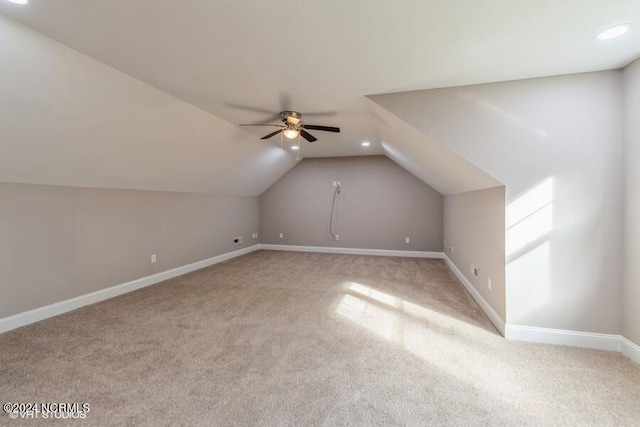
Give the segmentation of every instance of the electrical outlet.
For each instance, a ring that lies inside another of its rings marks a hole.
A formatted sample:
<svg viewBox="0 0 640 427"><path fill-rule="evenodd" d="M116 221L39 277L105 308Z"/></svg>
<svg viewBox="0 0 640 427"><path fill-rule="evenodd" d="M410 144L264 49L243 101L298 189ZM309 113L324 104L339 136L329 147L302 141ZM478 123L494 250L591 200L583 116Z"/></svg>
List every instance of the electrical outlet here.
<svg viewBox="0 0 640 427"><path fill-rule="evenodd" d="M488 289L491 290L492 290L492 282L491 278L488 278Z"/></svg>
<svg viewBox="0 0 640 427"><path fill-rule="evenodd" d="M252 239L256 239L258 237L258 233L252 233Z"/></svg>
<svg viewBox="0 0 640 427"><path fill-rule="evenodd" d="M451 246L450 249L450 251L453 255L454 251L454 246Z"/></svg>
<svg viewBox="0 0 640 427"><path fill-rule="evenodd" d="M157 256L156 254L152 254L151 257L151 263L156 263L157 261Z"/></svg>
<svg viewBox="0 0 640 427"><path fill-rule="evenodd" d="M408 244L410 243L410 237L405 237L405 243Z"/></svg>
<svg viewBox="0 0 640 427"><path fill-rule="evenodd" d="M340 237L337 233L335 236L335 240L339 240L339 236Z"/></svg>
<svg viewBox="0 0 640 427"><path fill-rule="evenodd" d="M279 238L282 239L283 239L283 233L279 233Z"/></svg>
<svg viewBox="0 0 640 427"><path fill-rule="evenodd" d="M337 181L333 181L333 187L336 187L337 185Z"/></svg>
<svg viewBox="0 0 640 427"><path fill-rule="evenodd" d="M477 278L479 274L479 268L476 266L472 264L471 265L471 271L473 275Z"/></svg>

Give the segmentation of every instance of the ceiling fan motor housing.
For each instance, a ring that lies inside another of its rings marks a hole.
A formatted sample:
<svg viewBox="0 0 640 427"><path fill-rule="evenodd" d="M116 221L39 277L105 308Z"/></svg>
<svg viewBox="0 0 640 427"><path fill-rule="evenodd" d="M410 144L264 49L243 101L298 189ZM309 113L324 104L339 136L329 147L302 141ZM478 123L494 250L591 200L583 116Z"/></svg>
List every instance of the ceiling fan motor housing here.
<svg viewBox="0 0 640 427"><path fill-rule="evenodd" d="M301 122L302 114L298 112L294 111L284 111L280 113L280 117L283 122L287 124L297 125Z"/></svg>

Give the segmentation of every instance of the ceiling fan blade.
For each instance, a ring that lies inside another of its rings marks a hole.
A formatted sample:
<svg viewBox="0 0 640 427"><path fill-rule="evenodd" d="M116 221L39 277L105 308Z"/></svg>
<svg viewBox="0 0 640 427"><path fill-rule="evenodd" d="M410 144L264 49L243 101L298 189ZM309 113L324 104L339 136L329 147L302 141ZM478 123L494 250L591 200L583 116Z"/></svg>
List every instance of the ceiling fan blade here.
<svg viewBox="0 0 640 427"><path fill-rule="evenodd" d="M308 142L312 142L317 141L317 138L316 138L307 132L303 129L300 129L300 135L305 138Z"/></svg>
<svg viewBox="0 0 640 427"><path fill-rule="evenodd" d="M282 132L282 129L279 130L274 132L273 132L261 138L261 140L265 140L270 138Z"/></svg>
<svg viewBox="0 0 640 427"><path fill-rule="evenodd" d="M240 124L239 126L243 127L254 126L269 126L278 127L282 127L282 125L272 124L262 123L258 123L260 124Z"/></svg>
<svg viewBox="0 0 640 427"><path fill-rule="evenodd" d="M340 128L336 127L325 126L315 125L303 124L301 127L306 129L317 130L333 132L339 133L340 132Z"/></svg>

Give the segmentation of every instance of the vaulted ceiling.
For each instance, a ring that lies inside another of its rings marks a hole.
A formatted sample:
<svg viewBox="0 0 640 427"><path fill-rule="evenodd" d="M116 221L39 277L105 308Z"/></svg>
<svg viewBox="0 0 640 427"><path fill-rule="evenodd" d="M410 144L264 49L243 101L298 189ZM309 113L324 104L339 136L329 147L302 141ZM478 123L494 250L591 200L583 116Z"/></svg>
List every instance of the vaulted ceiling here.
<svg viewBox="0 0 640 427"><path fill-rule="evenodd" d="M320 140L313 144L303 143L303 157L386 154L444 194L495 185L497 181L443 148L400 117L386 112L370 95L619 68L640 56L640 39L637 26L623 39L610 44L595 40L596 32L615 23L640 22L640 0L542 0L533 2L450 0L368 1L218 0L114 0L99 2L80 0L30 0L26 6L0 0L0 13L64 45L58 45L6 20L1 20L0 85L5 95L0 100L0 168L0 181L164 190L259 194L296 163L294 154L280 150L278 136L267 143L259 140L270 128L238 128L238 124L268 121L282 109L321 113L304 119L309 123L340 126L341 134L313 132ZM371 141L371 147L361 147L361 141ZM97 61L70 51L67 46ZM452 165L438 172L438 165Z"/></svg>

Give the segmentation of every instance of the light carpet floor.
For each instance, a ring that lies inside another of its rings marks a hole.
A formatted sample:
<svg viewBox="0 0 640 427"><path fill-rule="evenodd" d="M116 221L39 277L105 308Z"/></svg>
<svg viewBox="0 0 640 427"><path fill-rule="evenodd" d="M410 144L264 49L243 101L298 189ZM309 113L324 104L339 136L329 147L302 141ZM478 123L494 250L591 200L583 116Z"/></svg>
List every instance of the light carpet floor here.
<svg viewBox="0 0 640 427"><path fill-rule="evenodd" d="M327 426L345 425L570 426L640 426L640 367L617 353L504 341L441 260L259 251L176 279L0 335L0 401L5 402L89 402L92 408L86 419L72 425L150 425ZM36 425L37 420L15 421L1 413L0 425Z"/></svg>

